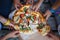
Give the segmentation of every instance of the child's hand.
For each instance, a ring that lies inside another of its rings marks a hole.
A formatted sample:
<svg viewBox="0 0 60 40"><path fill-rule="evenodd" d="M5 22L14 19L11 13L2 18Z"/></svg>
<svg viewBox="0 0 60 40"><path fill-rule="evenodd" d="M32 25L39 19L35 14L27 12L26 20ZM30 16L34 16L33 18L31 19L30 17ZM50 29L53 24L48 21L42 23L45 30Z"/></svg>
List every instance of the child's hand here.
<svg viewBox="0 0 60 40"><path fill-rule="evenodd" d="M17 10L21 7L19 6L23 6L20 2L20 0L14 0L14 5Z"/></svg>
<svg viewBox="0 0 60 40"><path fill-rule="evenodd" d="M47 10L44 15L44 18L45 16L47 21L48 19L52 14L49 10L48 10Z"/></svg>
<svg viewBox="0 0 60 40"><path fill-rule="evenodd" d="M38 0L37 4L34 5L32 9L36 12L36 10L37 12L43 2L45 0Z"/></svg>
<svg viewBox="0 0 60 40"><path fill-rule="evenodd" d="M19 37L20 35L19 31L16 31L12 32L8 34L4 37L3 36L2 40L7 40L5 39L12 38Z"/></svg>
<svg viewBox="0 0 60 40"><path fill-rule="evenodd" d="M33 0L26 0L26 4L29 4L31 1L32 6L33 4Z"/></svg>
<svg viewBox="0 0 60 40"><path fill-rule="evenodd" d="M19 30L18 24L17 26L12 20L9 25L9 28L12 30L16 29L14 30Z"/></svg>
<svg viewBox="0 0 60 40"><path fill-rule="evenodd" d="M55 40L60 40L59 37L51 33L50 32L47 36L52 39Z"/></svg>
<svg viewBox="0 0 60 40"><path fill-rule="evenodd" d="M40 7L40 4L38 3L36 4L31 8L36 12L36 10L37 12Z"/></svg>
<svg viewBox="0 0 60 40"><path fill-rule="evenodd" d="M18 37L19 35L19 31L15 31L13 32L12 32L8 34L7 33L7 37L12 38Z"/></svg>

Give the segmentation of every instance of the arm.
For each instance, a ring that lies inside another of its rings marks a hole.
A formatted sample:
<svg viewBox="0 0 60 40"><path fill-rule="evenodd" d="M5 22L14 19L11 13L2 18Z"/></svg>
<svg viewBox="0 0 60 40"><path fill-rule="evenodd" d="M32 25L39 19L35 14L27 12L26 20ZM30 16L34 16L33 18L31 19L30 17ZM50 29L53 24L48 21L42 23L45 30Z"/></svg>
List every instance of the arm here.
<svg viewBox="0 0 60 40"><path fill-rule="evenodd" d="M32 9L35 11L39 11L38 10L43 2L45 0L38 0L38 2L34 5Z"/></svg>
<svg viewBox="0 0 60 40"><path fill-rule="evenodd" d="M60 5L60 0L57 0L53 6L52 7L55 11Z"/></svg>
<svg viewBox="0 0 60 40"><path fill-rule="evenodd" d="M47 36L52 39L55 40L60 40L60 37L56 35L55 34L50 32Z"/></svg>
<svg viewBox="0 0 60 40"><path fill-rule="evenodd" d="M26 4L29 4L31 1L32 6L34 2L34 0L26 0Z"/></svg>
<svg viewBox="0 0 60 40"><path fill-rule="evenodd" d="M20 3L20 0L13 0L15 8L18 10L20 7L20 6L24 6Z"/></svg>
<svg viewBox="0 0 60 40"><path fill-rule="evenodd" d="M52 14L53 13L55 13L55 11L60 5L60 0L57 0L54 4L51 9L46 11L44 15L46 18L47 21L48 19Z"/></svg>
<svg viewBox="0 0 60 40"><path fill-rule="evenodd" d="M3 24L7 22L7 19L6 19L0 15L0 22Z"/></svg>
<svg viewBox="0 0 60 40"><path fill-rule="evenodd" d="M42 4L44 0L38 0L38 3L41 5Z"/></svg>
<svg viewBox="0 0 60 40"><path fill-rule="evenodd" d="M4 17L0 15L0 21L3 25L8 26L9 26L9 29L11 25L11 28L14 28L14 22L5 18Z"/></svg>
<svg viewBox="0 0 60 40"><path fill-rule="evenodd" d="M23 40L21 36L19 34L18 38L19 40Z"/></svg>
<svg viewBox="0 0 60 40"><path fill-rule="evenodd" d="M8 34L2 38L1 39L1 40L5 40L9 38L14 38L19 36L20 35L19 31L14 31Z"/></svg>

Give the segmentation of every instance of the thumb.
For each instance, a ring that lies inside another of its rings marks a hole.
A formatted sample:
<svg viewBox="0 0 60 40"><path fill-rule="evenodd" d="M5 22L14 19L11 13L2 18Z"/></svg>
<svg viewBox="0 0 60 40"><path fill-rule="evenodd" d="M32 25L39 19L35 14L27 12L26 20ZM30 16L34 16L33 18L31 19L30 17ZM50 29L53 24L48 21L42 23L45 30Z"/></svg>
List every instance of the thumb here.
<svg viewBox="0 0 60 40"><path fill-rule="evenodd" d="M14 26L11 22L9 25L13 27L14 27Z"/></svg>
<svg viewBox="0 0 60 40"><path fill-rule="evenodd" d="M14 31L13 33L15 34L19 34L19 31Z"/></svg>
<svg viewBox="0 0 60 40"><path fill-rule="evenodd" d="M46 13L42 16L46 17L47 15L47 13Z"/></svg>
<svg viewBox="0 0 60 40"><path fill-rule="evenodd" d="M15 36L12 37L18 37L20 35L19 31L15 31L13 32Z"/></svg>
<svg viewBox="0 0 60 40"><path fill-rule="evenodd" d="M36 6L35 12L39 9L40 5L38 6Z"/></svg>
<svg viewBox="0 0 60 40"><path fill-rule="evenodd" d="M38 10L38 8L36 8L35 11L36 13Z"/></svg>
<svg viewBox="0 0 60 40"><path fill-rule="evenodd" d="M19 37L21 35L19 34L18 34L14 37Z"/></svg>
<svg viewBox="0 0 60 40"><path fill-rule="evenodd" d="M15 5L16 10L18 10L17 5Z"/></svg>
<svg viewBox="0 0 60 40"><path fill-rule="evenodd" d="M35 10L35 6L33 6L32 9Z"/></svg>
<svg viewBox="0 0 60 40"><path fill-rule="evenodd" d="M19 6L24 6L20 3L18 3Z"/></svg>
<svg viewBox="0 0 60 40"><path fill-rule="evenodd" d="M46 18L47 21L48 19L50 16L51 15L47 15Z"/></svg>
<svg viewBox="0 0 60 40"><path fill-rule="evenodd" d="M54 38L55 35L53 34L48 34L52 37L50 38Z"/></svg>

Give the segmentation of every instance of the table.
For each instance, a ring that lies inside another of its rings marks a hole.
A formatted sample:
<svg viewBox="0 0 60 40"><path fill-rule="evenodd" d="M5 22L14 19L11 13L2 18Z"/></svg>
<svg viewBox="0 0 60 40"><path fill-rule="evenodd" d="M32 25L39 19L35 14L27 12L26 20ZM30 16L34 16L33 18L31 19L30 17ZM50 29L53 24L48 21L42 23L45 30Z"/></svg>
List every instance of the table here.
<svg viewBox="0 0 60 40"><path fill-rule="evenodd" d="M26 39L23 40L53 40L52 39L46 36L42 36L41 34L37 32L38 33L35 33L31 35ZM21 38L23 39L23 37Z"/></svg>

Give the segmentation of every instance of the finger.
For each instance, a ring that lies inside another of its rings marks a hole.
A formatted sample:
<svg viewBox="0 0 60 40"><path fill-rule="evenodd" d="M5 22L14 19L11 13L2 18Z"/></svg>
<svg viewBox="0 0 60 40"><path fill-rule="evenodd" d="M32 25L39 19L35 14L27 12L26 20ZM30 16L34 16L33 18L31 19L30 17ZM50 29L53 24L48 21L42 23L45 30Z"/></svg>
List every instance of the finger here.
<svg viewBox="0 0 60 40"><path fill-rule="evenodd" d="M14 31L13 33L16 35L17 34L19 34L19 31Z"/></svg>
<svg viewBox="0 0 60 40"><path fill-rule="evenodd" d="M28 4L28 3L29 2L25 3Z"/></svg>
<svg viewBox="0 0 60 40"><path fill-rule="evenodd" d="M16 10L18 10L17 5L15 5Z"/></svg>
<svg viewBox="0 0 60 40"><path fill-rule="evenodd" d="M49 15L47 15L46 20L49 20L47 19L51 16Z"/></svg>
<svg viewBox="0 0 60 40"><path fill-rule="evenodd" d="M54 38L56 36L53 34L48 34L52 37L50 38Z"/></svg>
<svg viewBox="0 0 60 40"><path fill-rule="evenodd" d="M51 15L52 14L47 14L46 20L48 20L48 19Z"/></svg>
<svg viewBox="0 0 60 40"><path fill-rule="evenodd" d="M20 35L20 33L18 33L13 36L14 37L19 37Z"/></svg>
<svg viewBox="0 0 60 40"><path fill-rule="evenodd" d="M32 9L33 9L34 11L35 7L34 5Z"/></svg>
<svg viewBox="0 0 60 40"><path fill-rule="evenodd" d="M29 2L29 0L27 0L26 4L30 3Z"/></svg>
<svg viewBox="0 0 60 40"><path fill-rule="evenodd" d="M34 0L31 0L32 2L33 5Z"/></svg>
<svg viewBox="0 0 60 40"><path fill-rule="evenodd" d="M37 11L39 12L41 10L38 9Z"/></svg>
<svg viewBox="0 0 60 40"><path fill-rule="evenodd" d="M47 13L45 13L44 16L45 18L47 15Z"/></svg>
<svg viewBox="0 0 60 40"><path fill-rule="evenodd" d="M21 36L20 35L20 33L15 36L17 37Z"/></svg>
<svg viewBox="0 0 60 40"><path fill-rule="evenodd" d="M39 7L40 6L36 7L35 12L38 11Z"/></svg>
<svg viewBox="0 0 60 40"><path fill-rule="evenodd" d="M20 3L18 3L19 6L24 6Z"/></svg>
<svg viewBox="0 0 60 40"><path fill-rule="evenodd" d="M19 37L20 35L19 33L18 35L14 35L13 38Z"/></svg>
<svg viewBox="0 0 60 40"><path fill-rule="evenodd" d="M14 28L10 26L6 28L9 28L7 29L14 30Z"/></svg>
<svg viewBox="0 0 60 40"><path fill-rule="evenodd" d="M35 11L36 13L38 9L35 9Z"/></svg>
<svg viewBox="0 0 60 40"><path fill-rule="evenodd" d="M9 23L10 27L14 27L14 24L10 23L10 25Z"/></svg>

